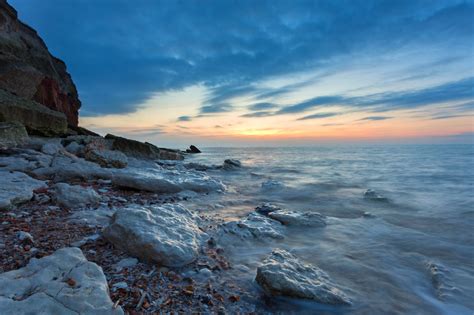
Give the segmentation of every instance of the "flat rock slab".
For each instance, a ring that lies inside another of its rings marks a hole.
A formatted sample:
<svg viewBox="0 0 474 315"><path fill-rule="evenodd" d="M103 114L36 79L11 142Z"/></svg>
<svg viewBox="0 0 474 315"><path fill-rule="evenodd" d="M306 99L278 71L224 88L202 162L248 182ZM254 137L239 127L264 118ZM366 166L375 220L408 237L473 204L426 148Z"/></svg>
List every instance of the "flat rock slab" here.
<svg viewBox="0 0 474 315"><path fill-rule="evenodd" d="M88 160L96 163L103 167L119 168L123 168L127 166L128 162L127 156L120 151L104 150L97 150L93 149L95 150L90 150L85 154L85 158Z"/></svg>
<svg viewBox="0 0 474 315"><path fill-rule="evenodd" d="M301 212L285 210L279 210L272 212L268 213L269 217L280 222L284 225L293 226L321 227L326 226L326 222L325 217L319 213L315 212Z"/></svg>
<svg viewBox="0 0 474 315"><path fill-rule="evenodd" d="M165 266L174 267L178 267L191 263L197 258L202 239L205 234L199 228L197 224L198 217L187 209L178 204L167 204L160 206L156 206L144 207L136 205L131 206L117 210L113 217L110 225L104 229L103 236L116 246L128 252L129 254L147 262L154 262Z"/></svg>
<svg viewBox="0 0 474 315"><path fill-rule="evenodd" d="M255 239L259 240L272 239L284 239L283 230L284 228L281 223L270 219L255 212L249 214L244 218L238 221L232 221L223 224L219 233L218 238L219 242L232 242L232 236L242 239Z"/></svg>
<svg viewBox="0 0 474 315"><path fill-rule="evenodd" d="M31 200L33 196L33 191L40 188L47 187L46 183L44 181L36 180L25 174L20 172L16 172L0 171L0 209L7 209L13 205Z"/></svg>
<svg viewBox="0 0 474 315"><path fill-rule="evenodd" d="M0 309L2 314L108 314L121 315L124 311L119 307L113 310L113 304L109 297L107 281L101 268L94 263L87 261L79 248L64 248L58 250L52 255L39 259L32 258L27 267L0 274Z"/></svg>
<svg viewBox="0 0 474 315"><path fill-rule="evenodd" d="M55 195L54 193L54 200L60 205L70 208L74 208L81 207L87 205L91 205L96 204L100 201L100 197L95 190L91 188L87 188L77 185L71 185L64 183L59 183L54 186Z"/></svg>
<svg viewBox="0 0 474 315"><path fill-rule="evenodd" d="M347 305L351 303L348 297L332 283L328 275L316 266L304 263L292 254L284 250L279 249L275 249L269 256L264 259L261 265L257 269L256 282L270 295L294 297L314 300L320 303L336 305Z"/></svg>

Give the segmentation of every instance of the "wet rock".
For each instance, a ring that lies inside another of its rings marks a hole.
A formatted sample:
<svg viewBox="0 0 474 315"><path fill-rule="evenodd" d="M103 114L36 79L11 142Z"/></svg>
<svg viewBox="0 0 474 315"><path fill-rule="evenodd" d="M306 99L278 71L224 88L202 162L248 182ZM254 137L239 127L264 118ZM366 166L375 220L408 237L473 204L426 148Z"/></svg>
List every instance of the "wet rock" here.
<svg viewBox="0 0 474 315"><path fill-rule="evenodd" d="M319 213L315 212L300 212L285 210L280 210L268 213L269 217L282 223L283 225L296 226L321 227L326 226L326 222L325 217Z"/></svg>
<svg viewBox="0 0 474 315"><path fill-rule="evenodd" d="M217 237L219 243L233 241L229 236L233 236L242 239L253 239L264 240L269 238L272 239L283 239L283 227L280 223L257 213L253 212L246 217L238 221L225 222L222 226Z"/></svg>
<svg viewBox="0 0 474 315"><path fill-rule="evenodd" d="M364 198L369 200L385 202L389 199L380 195L375 191L371 189L369 189L364 192Z"/></svg>
<svg viewBox="0 0 474 315"><path fill-rule="evenodd" d="M96 163L103 167L118 168L124 168L128 165L128 160L126 155L118 151L106 150L88 150L85 155L85 159Z"/></svg>
<svg viewBox="0 0 474 315"><path fill-rule="evenodd" d="M223 168L225 170L232 170L237 169L242 167L242 163L238 160L234 159L227 159L224 161Z"/></svg>
<svg viewBox="0 0 474 315"><path fill-rule="evenodd" d="M267 293L271 295L301 298L314 300L320 303L337 305L340 304L351 304L348 297L332 283L329 277L324 271L313 265L306 264L290 253L284 250L276 249L267 257L257 269L256 281Z"/></svg>
<svg viewBox="0 0 474 315"><path fill-rule="evenodd" d="M112 179L112 183L117 186L126 188L130 188L138 190L145 191L165 193L174 193L178 192L183 189L175 183L169 179L162 176L152 176L145 174L140 174L129 172L131 173L119 173L114 175Z"/></svg>
<svg viewBox="0 0 474 315"><path fill-rule="evenodd" d="M0 209L6 209L13 205L28 201L32 199L34 190L47 187L46 183L42 181L34 179L23 173L17 172L12 172L0 171Z"/></svg>
<svg viewBox="0 0 474 315"><path fill-rule="evenodd" d="M437 298L441 300L445 300L447 296L456 289L451 285L451 281L449 277L449 271L446 267L439 263L431 262L431 261L426 263L426 266L430 274L433 287L435 288Z"/></svg>
<svg viewBox="0 0 474 315"><path fill-rule="evenodd" d="M200 151L196 146L192 145L189 147L190 148L186 150L187 153L198 154L196 153L201 153L201 149Z"/></svg>
<svg viewBox="0 0 474 315"><path fill-rule="evenodd" d="M120 307L114 309L108 293L107 281L101 268L94 263L87 261L79 248L64 248L57 250L54 254L40 259L33 258L26 267L0 274L0 308L4 314L111 314L119 315L124 313Z"/></svg>
<svg viewBox="0 0 474 315"><path fill-rule="evenodd" d="M113 140L112 149L117 150L123 152L126 156L144 159L162 159L181 160L185 158L179 152L172 150L165 149L161 149L149 143L145 143L109 134L107 134L104 139Z"/></svg>
<svg viewBox="0 0 474 315"><path fill-rule="evenodd" d="M280 210L281 210L281 208L272 204L268 203L265 203L261 205L256 207L255 210L257 212L264 215L268 215L270 212L274 212Z"/></svg>
<svg viewBox="0 0 474 315"><path fill-rule="evenodd" d="M200 245L205 234L199 228L196 223L198 219L196 215L180 205L176 204L167 204L162 206L141 207L137 205L119 209L114 215L110 225L105 229L103 233L106 238L116 246L124 250L130 254L144 261L158 263L165 266L174 267L182 266L193 262L197 257Z"/></svg>
<svg viewBox="0 0 474 315"><path fill-rule="evenodd" d="M24 125L29 134L35 134L45 136L52 136L65 134L67 127L67 122L64 114L50 109L36 102L22 98L0 89L0 121L17 122Z"/></svg>
<svg viewBox="0 0 474 315"><path fill-rule="evenodd" d="M8 148L23 144L27 142L29 138L25 128L22 124L14 122L0 122L0 148Z"/></svg>
<svg viewBox="0 0 474 315"><path fill-rule="evenodd" d="M86 205L90 205L97 204L100 200L100 196L96 193L94 189L90 188L86 188L78 185L71 185L64 183L59 183L54 186L54 200L60 205L70 208L75 208L82 207Z"/></svg>

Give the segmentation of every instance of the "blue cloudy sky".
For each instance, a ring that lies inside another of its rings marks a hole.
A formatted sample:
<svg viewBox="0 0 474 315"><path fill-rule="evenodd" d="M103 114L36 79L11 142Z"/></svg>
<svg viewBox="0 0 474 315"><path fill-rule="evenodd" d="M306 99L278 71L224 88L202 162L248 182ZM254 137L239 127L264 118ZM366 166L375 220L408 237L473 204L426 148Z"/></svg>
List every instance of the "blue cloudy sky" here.
<svg viewBox="0 0 474 315"><path fill-rule="evenodd" d="M183 143L200 139L202 143L259 143L263 141L310 143L314 141L331 141L353 139L423 139L440 137L449 140L457 136L470 138L473 130L474 97L474 1L381 1L288 1L238 1L66 0L10 0L22 20L36 29L54 54L65 61L77 85L83 105L81 112L81 124L103 132L114 132L166 143Z"/></svg>

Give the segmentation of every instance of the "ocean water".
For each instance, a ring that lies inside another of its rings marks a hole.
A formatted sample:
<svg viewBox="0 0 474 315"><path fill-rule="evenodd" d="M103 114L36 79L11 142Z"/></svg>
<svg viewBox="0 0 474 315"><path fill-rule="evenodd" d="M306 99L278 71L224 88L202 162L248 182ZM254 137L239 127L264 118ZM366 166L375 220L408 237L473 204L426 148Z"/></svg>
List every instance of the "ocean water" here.
<svg viewBox="0 0 474 315"><path fill-rule="evenodd" d="M283 208L299 211L315 211L328 216L328 226L321 228L288 228L283 240L250 244L236 244L226 251L235 267L230 276L236 278L250 293L247 301L257 304L257 310L273 312L312 314L474 314L474 147L470 145L323 145L314 147L286 148L205 148L202 154L192 156L186 161L220 165L226 158L240 159L244 167L236 171L211 170L210 175L221 179L229 188L225 194L215 194L191 202L189 206L208 215L228 220L243 217L263 202L271 202ZM270 253L272 248L284 248L327 272L335 284L349 295L353 302L353 306L329 306L303 300L265 297L254 281L255 271L261 259ZM370 188L388 199L380 201L364 199L364 192ZM272 189L267 189L261 184L272 180Z"/></svg>

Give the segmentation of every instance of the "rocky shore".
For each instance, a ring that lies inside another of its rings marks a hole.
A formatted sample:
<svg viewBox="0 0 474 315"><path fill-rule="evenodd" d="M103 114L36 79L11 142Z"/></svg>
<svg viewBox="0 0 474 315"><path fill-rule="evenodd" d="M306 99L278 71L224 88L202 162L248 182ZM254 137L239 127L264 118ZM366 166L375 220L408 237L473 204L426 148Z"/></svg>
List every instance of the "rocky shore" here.
<svg viewBox="0 0 474 315"><path fill-rule="evenodd" d="M284 239L286 226L326 227L326 218L318 213L293 212L268 204L260 205L243 219L225 222L186 208L183 201L211 194L225 194L227 188L225 184L209 175L208 171L231 172L243 167L241 161L229 159L218 165L210 166L186 162L186 155L201 153L195 145L184 151L168 149L110 134L103 137L78 125L80 102L76 89L64 63L50 54L45 44L34 30L18 20L16 11L4 0L0 1L0 314L114 314L195 313L256 313L255 297L226 275L234 268L226 255L229 244ZM316 266L308 265L289 252L277 249L263 260L254 277L262 296L283 296L313 300L320 303L348 305L351 299L334 285L327 274ZM274 189L276 184L270 181L264 189Z"/></svg>

